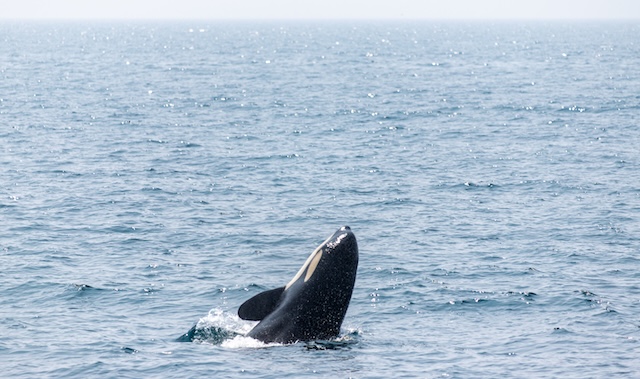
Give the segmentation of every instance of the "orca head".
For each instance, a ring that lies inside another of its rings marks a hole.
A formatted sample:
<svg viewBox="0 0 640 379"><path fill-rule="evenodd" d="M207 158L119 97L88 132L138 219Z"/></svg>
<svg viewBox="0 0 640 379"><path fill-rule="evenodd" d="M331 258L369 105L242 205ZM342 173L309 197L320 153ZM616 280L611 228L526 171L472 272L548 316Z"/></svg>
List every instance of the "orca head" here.
<svg viewBox="0 0 640 379"><path fill-rule="evenodd" d="M358 248L356 238L349 226L343 226L316 248L310 255L306 261L293 278L285 287L285 291L295 286L296 287L302 286L306 283L323 282L333 282L333 286L342 282L351 282L352 287L358 264Z"/></svg>

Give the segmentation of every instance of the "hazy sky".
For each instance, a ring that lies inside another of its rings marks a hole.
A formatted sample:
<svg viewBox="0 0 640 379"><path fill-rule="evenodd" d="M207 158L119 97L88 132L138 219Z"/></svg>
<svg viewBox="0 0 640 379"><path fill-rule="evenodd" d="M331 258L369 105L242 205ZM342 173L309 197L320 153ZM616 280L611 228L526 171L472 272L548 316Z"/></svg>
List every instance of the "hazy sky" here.
<svg viewBox="0 0 640 379"><path fill-rule="evenodd" d="M601 19L631 19L640 20L640 0L364 0L199 0L6 0L1 6L0 19L386 19Z"/></svg>

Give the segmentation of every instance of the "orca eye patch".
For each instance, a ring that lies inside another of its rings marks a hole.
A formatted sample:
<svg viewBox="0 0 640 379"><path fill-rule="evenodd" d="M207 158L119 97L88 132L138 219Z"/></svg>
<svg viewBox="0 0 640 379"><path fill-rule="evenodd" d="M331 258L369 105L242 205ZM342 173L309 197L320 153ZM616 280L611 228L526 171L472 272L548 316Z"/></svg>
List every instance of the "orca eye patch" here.
<svg viewBox="0 0 640 379"><path fill-rule="evenodd" d="M323 253L321 249L320 251L318 251L313 259L310 263L307 270L304 280L304 282L306 282L310 279L314 272L318 264L321 259Z"/></svg>

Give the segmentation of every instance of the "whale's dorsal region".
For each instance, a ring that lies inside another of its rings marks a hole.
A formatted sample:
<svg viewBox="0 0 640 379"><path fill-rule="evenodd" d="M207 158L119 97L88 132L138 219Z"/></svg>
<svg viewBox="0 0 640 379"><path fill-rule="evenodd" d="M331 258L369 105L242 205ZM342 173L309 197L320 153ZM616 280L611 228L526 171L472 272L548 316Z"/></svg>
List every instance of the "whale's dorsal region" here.
<svg viewBox="0 0 640 379"><path fill-rule="evenodd" d="M263 292L254 296L241 305L238 310L239 317L246 320L261 321L246 335L264 342L291 343L298 341L323 340L333 338L338 335L351 298L355 281L358 262L358 249L356 239L348 226L343 226L315 249L291 281L285 286Z"/></svg>

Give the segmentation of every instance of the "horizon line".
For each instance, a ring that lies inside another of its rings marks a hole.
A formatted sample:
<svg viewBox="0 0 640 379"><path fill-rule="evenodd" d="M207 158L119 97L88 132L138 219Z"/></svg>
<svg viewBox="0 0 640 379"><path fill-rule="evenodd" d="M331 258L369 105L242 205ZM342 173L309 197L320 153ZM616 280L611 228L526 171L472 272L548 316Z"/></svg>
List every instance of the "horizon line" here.
<svg viewBox="0 0 640 379"><path fill-rule="evenodd" d="M341 22L355 22L360 21L369 22L373 21L410 22L425 21L432 22L436 21L453 22L457 21L468 22L493 22L512 21L516 22L529 21L556 22L592 22L596 21L625 22L640 22L640 17L636 16L624 17L336 17L285 17L281 18L243 17L173 17L169 16L149 17L101 17L97 16L79 17L62 17L58 16L46 17L6 17L0 16L0 22L6 21L27 22L52 21L75 22L99 21L110 22L130 21L137 22L141 21L176 22L256 22L324 22L328 21Z"/></svg>

